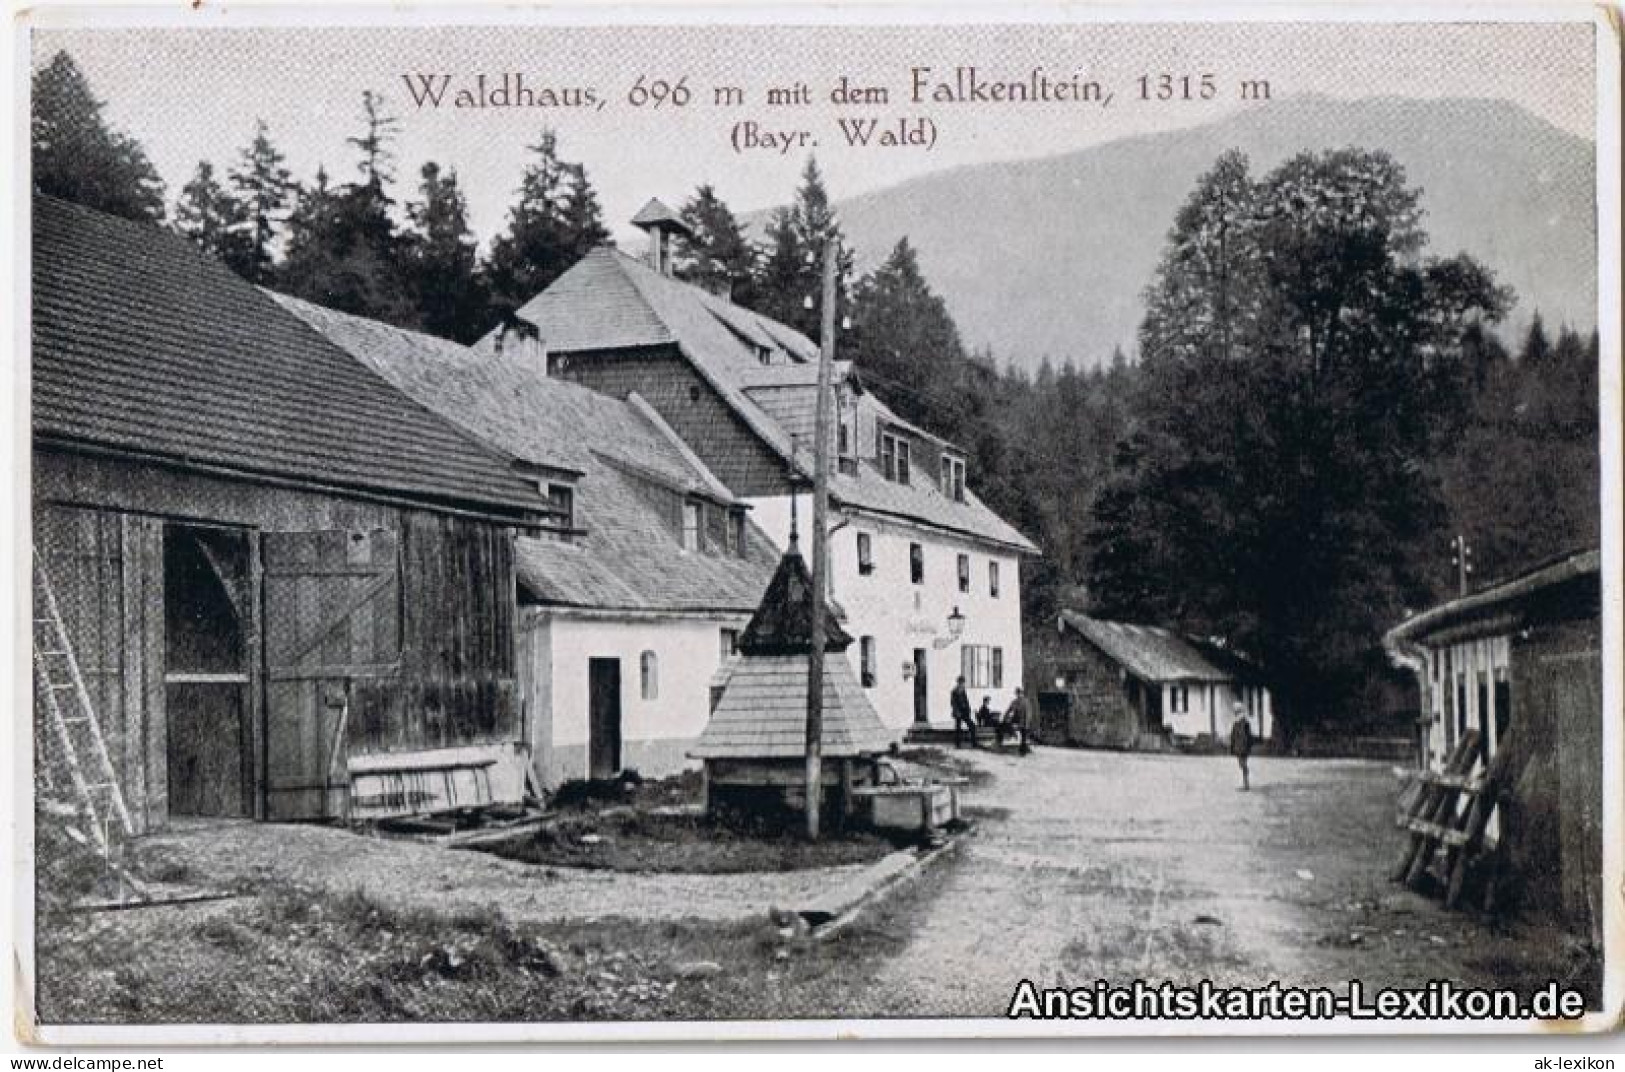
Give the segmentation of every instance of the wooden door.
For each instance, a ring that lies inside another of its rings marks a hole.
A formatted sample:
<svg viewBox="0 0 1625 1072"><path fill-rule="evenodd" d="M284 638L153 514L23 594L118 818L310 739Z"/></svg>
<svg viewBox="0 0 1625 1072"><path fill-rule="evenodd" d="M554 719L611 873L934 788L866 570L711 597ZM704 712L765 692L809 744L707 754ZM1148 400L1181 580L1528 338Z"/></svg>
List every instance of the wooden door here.
<svg viewBox="0 0 1625 1072"><path fill-rule="evenodd" d="M926 724L929 720L929 692L927 651L916 647L913 651L914 675L914 720L916 724Z"/></svg>
<svg viewBox="0 0 1625 1072"><path fill-rule="evenodd" d="M589 662L589 743L588 772L590 778L601 779L612 777L621 770L621 687L620 660L611 658L591 658Z"/></svg>
<svg viewBox="0 0 1625 1072"><path fill-rule="evenodd" d="M272 820L342 817L348 786L345 745L352 685L356 680L398 675L401 649L401 593L398 538L392 531L377 530L266 533L262 536L265 682L265 815Z"/></svg>

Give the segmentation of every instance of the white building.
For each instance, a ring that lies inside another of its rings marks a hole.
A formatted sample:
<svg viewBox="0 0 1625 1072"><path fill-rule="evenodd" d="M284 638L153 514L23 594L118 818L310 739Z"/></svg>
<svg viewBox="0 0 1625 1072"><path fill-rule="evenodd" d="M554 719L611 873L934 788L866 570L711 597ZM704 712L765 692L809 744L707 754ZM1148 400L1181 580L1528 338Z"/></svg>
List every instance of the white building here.
<svg viewBox="0 0 1625 1072"><path fill-rule="evenodd" d="M900 732L917 723L949 724L948 696L956 678L964 674L975 706L986 696L997 711L1007 705L1023 674L1020 604L1021 559L1038 548L979 501L964 451L900 418L864 387L860 374L843 362L837 369L835 438L838 466L831 478L831 586L848 632L858 639L848 652L883 721ZM534 327L550 374L622 398L639 393L730 491L754 507L754 518L782 549L793 525L810 526L817 346L793 329L670 276L667 243L683 226L672 212L653 201L635 221L652 235L648 263L605 246L594 251L518 311L518 319ZM497 347L493 336L479 346Z"/></svg>
<svg viewBox="0 0 1625 1072"><path fill-rule="evenodd" d="M708 721L713 686L774 572L778 555L765 533L748 518L749 508L716 479L656 413L634 393L622 400L548 377L523 340L513 340L504 352L484 352L279 296L284 305L423 405L455 421L535 474L561 521L538 534L516 539L519 695L534 773L545 788L573 778L608 777L627 769L658 777L695 765L687 753Z"/></svg>

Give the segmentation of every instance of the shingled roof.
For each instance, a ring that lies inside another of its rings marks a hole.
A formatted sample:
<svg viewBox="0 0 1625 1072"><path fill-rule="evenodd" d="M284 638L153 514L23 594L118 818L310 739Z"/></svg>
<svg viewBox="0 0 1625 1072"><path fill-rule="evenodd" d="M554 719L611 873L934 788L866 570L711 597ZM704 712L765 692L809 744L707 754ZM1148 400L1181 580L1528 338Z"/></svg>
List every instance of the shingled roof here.
<svg viewBox="0 0 1625 1072"><path fill-rule="evenodd" d="M794 758L805 754L807 701L810 673L812 579L798 550L793 546L782 558L775 576L739 642L740 655L706 727L689 754L697 758ZM838 654L824 660L822 691L822 753L835 759L885 751L898 736L880 720L843 653L852 639L832 618L826 618L826 651Z"/></svg>
<svg viewBox="0 0 1625 1072"><path fill-rule="evenodd" d="M119 449L178 463L404 497L430 505L521 517L545 509L534 483L516 474L509 460L417 403L186 240L164 230L38 195L33 198L32 311L33 433L38 438Z"/></svg>
<svg viewBox="0 0 1625 1072"><path fill-rule="evenodd" d="M796 545L791 547L783 556L754 614L739 640L739 650L746 655L763 655L808 654L812 649L812 581L809 570ZM825 617L825 651L844 652L853 639L834 619L834 613Z"/></svg>
<svg viewBox="0 0 1625 1072"><path fill-rule="evenodd" d="M810 479L812 473L811 432L816 395L817 345L795 330L698 287L672 278L606 245L594 250L517 312L519 318L534 325L549 353L566 353L675 345L753 432L793 470ZM832 476L830 490L836 503L987 540L1027 554L1039 549L968 490L962 503L947 497L920 472L908 486L888 480L868 461L860 463L857 474L841 473ZM870 395L881 418L941 445L945 441L902 420ZM480 342L480 349L494 349L495 333ZM842 363L842 376L852 375L850 364Z"/></svg>
<svg viewBox="0 0 1625 1072"><path fill-rule="evenodd" d="M571 541L545 537L521 537L517 544L517 568L523 601L600 610L740 614L755 608L770 580L776 555L766 535L747 522L743 556L682 550L672 511L664 510L659 492L698 496L726 505L735 500L652 410L635 397L625 401L546 376L544 371L514 355L487 352L277 295L276 300L421 402L501 448L529 461L581 474L575 485L576 525L583 531Z"/></svg>
<svg viewBox="0 0 1625 1072"><path fill-rule="evenodd" d="M1238 670L1246 663L1237 656L1229 653L1221 660L1229 664L1228 668L1217 665L1197 643L1186 637L1162 627L1138 625L1093 618L1071 611L1063 611L1060 616L1063 623L1087 639L1131 674L1145 682L1178 682L1182 681L1225 682L1238 680Z"/></svg>

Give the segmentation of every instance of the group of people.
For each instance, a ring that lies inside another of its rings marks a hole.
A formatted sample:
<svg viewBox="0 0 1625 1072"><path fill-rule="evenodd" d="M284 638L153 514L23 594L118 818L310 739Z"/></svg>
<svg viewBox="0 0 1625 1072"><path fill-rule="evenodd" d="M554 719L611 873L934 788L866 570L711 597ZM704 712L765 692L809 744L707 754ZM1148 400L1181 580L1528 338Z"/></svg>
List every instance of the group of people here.
<svg viewBox="0 0 1625 1072"><path fill-rule="evenodd" d="M1002 748L1007 735L1016 738L1023 756L1030 751L1028 740L1028 711L1023 689L1017 686L1011 702L1002 715L992 709L990 697L985 695L980 706L973 714L964 676L959 676L951 693L950 703L954 726L955 748L962 748L967 734L972 748L978 747L978 727L986 727L993 731L996 747ZM1238 761L1242 782L1240 790L1250 790L1249 760L1254 740L1244 705L1237 701L1233 708L1233 720L1229 737L1229 751Z"/></svg>
<svg viewBox="0 0 1625 1072"><path fill-rule="evenodd" d="M954 726L955 748L961 748L967 733L972 747L978 747L978 727L988 728L994 734L996 747L1002 748L1007 736L1017 740L1020 752L1026 755L1030 750L1028 739L1028 712L1023 690L1017 686L1011 702L1002 714L992 709L991 698L985 695L979 708L973 714L964 676L959 676L951 694L950 703Z"/></svg>

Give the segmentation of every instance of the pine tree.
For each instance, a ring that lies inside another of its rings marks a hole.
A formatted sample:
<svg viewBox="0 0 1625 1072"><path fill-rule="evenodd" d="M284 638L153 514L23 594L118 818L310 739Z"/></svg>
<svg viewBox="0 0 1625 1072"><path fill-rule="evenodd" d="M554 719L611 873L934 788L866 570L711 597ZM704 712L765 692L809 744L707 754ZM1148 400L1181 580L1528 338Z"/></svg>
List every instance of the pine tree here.
<svg viewBox="0 0 1625 1072"><path fill-rule="evenodd" d="M265 282L272 277L276 237L298 189L284 163L284 157L269 140L267 124L257 120L254 139L241 153L238 165L228 173L230 181L247 213L250 232L249 251L238 270L246 278L256 283Z"/></svg>
<svg viewBox="0 0 1625 1072"><path fill-rule="evenodd" d="M678 247L676 273L679 277L727 296L747 307L754 301L751 290L757 257L737 219L710 184L702 184L682 207L680 216L693 232L693 238L681 240Z"/></svg>
<svg viewBox="0 0 1625 1072"><path fill-rule="evenodd" d="M193 177L183 188L175 209L174 230L190 239L206 252L222 261L235 271L241 272L250 259L251 237L248 232L248 215L244 205L229 193L214 177L213 164L200 160Z"/></svg>
<svg viewBox="0 0 1625 1072"><path fill-rule="evenodd" d="M467 205L454 170L443 174L436 163L423 164L418 199L409 203L406 210L414 228L405 237L405 260L411 291L425 331L467 344L477 340L483 331L486 296L477 272L476 242L467 222Z"/></svg>
<svg viewBox="0 0 1625 1072"><path fill-rule="evenodd" d="M771 221L750 308L791 326L816 341L820 330L819 296L822 288L822 259L826 241L831 238L839 242L843 238L815 158L808 157L793 207L776 211ZM841 245L837 269L837 299L844 308L854 263L852 251Z"/></svg>
<svg viewBox="0 0 1625 1072"><path fill-rule="evenodd" d="M607 238L596 196L583 166L561 159L555 132L545 129L538 143L528 147L534 156L522 174L517 203L509 210L507 231L493 241L486 269L494 299L503 306L517 307L541 292L584 255Z"/></svg>
<svg viewBox="0 0 1625 1072"><path fill-rule="evenodd" d="M103 115L103 102L96 100L87 79L66 52L58 52L47 65L35 72L32 82L31 150L33 188L40 193L73 201L110 214L155 223L164 219L164 185L140 144L126 134L109 126Z"/></svg>
<svg viewBox="0 0 1625 1072"><path fill-rule="evenodd" d="M885 262L858 283L851 302L851 330L842 335L842 349L899 414L949 438L957 439L975 395L964 390L970 369L961 339L942 299L932 291L921 272L915 250L906 238L900 239Z"/></svg>
<svg viewBox="0 0 1625 1072"><path fill-rule="evenodd" d="M391 198L388 192L390 149L394 121L383 114L381 100L368 92L363 98L365 132L346 141L361 152L357 167L364 181L336 188L328 187L325 171L319 174L317 189L305 192L288 223L288 253L277 273L278 284L291 294L336 309L407 327L418 327L421 323L406 274L403 242L390 215Z"/></svg>

